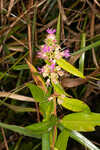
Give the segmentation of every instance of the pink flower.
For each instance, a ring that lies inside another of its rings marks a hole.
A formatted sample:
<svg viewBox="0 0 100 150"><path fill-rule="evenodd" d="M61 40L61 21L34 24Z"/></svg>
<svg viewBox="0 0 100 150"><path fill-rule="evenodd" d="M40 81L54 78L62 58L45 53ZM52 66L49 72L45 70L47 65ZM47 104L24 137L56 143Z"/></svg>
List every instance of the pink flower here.
<svg viewBox="0 0 100 150"><path fill-rule="evenodd" d="M49 29L49 27L46 31L50 34L54 34L56 31L56 29Z"/></svg>
<svg viewBox="0 0 100 150"><path fill-rule="evenodd" d="M49 52L50 51L50 47L45 44L43 48L42 47L43 52Z"/></svg>
<svg viewBox="0 0 100 150"><path fill-rule="evenodd" d="M45 52L41 51L40 51L38 52L37 53L37 57L40 58L47 60L48 58L48 57Z"/></svg>
<svg viewBox="0 0 100 150"><path fill-rule="evenodd" d="M43 68L38 67L39 73L42 74L44 70Z"/></svg>
<svg viewBox="0 0 100 150"><path fill-rule="evenodd" d="M55 67L55 63L54 63L49 66L52 73L54 71Z"/></svg>
<svg viewBox="0 0 100 150"><path fill-rule="evenodd" d="M41 51L37 52L37 57L41 58L42 57L42 53L40 52Z"/></svg>
<svg viewBox="0 0 100 150"><path fill-rule="evenodd" d="M56 38L55 34L48 34L46 40L47 45L49 42L50 44L50 40L52 45L53 45L53 43L56 43Z"/></svg>
<svg viewBox="0 0 100 150"><path fill-rule="evenodd" d="M68 49L67 49L65 50L64 51L63 56L66 58L70 57L70 54Z"/></svg>

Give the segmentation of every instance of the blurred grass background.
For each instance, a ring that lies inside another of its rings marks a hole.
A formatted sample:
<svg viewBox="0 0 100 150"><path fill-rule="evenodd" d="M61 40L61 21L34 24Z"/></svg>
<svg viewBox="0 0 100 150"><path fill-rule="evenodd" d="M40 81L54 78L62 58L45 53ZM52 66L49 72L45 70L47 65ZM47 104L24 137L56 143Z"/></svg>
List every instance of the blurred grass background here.
<svg viewBox="0 0 100 150"><path fill-rule="evenodd" d="M88 104L93 112L100 113L100 103L99 99L100 95L100 49L100 1L94 0L95 1L89 0L48 0L1 0L0 3L0 120L6 123L19 125L22 126L27 125L31 123L37 122L38 118L38 113L36 113L38 108L37 104L33 103L29 103L29 101L32 101L31 94L26 86L26 82L34 82L31 75L30 70L25 60L26 57L32 65L33 64L36 68L43 65L43 61L39 60L37 57L37 52L42 44L47 34L46 31L49 27L55 29L59 28L59 32L57 37L62 48L70 48L71 57L68 61L79 69L87 78L86 80L77 78L74 78L66 72L65 75L61 81L63 87L76 98L80 98ZM21 136L17 134L7 130L1 128L0 135L0 150L5 149L5 137L8 144L10 150L30 150L41 149L41 141L37 139L33 139ZM95 134L90 133L86 133L87 137L98 146L100 146L100 128L97 128ZM75 150L87 150L76 142L70 139L69 142L68 149ZM61 109L58 105L58 116L61 116L69 112L67 110Z"/></svg>

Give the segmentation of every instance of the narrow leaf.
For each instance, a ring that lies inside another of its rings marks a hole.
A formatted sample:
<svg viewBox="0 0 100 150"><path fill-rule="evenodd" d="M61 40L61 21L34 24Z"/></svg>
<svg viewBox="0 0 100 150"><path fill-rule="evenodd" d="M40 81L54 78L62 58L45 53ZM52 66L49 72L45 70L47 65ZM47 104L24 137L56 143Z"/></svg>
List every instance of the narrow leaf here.
<svg viewBox="0 0 100 150"><path fill-rule="evenodd" d="M58 99L58 103L62 105L64 107L72 111L76 112L80 112L85 111L86 112L90 112L90 109L87 104L86 104L82 101L77 99L65 97L59 96Z"/></svg>
<svg viewBox="0 0 100 150"><path fill-rule="evenodd" d="M11 125L3 123L0 122L0 127L5 128L18 133L23 135L31 137L40 138L41 136L42 135L37 132L34 133L30 130L26 129L23 127L18 126L14 125Z"/></svg>
<svg viewBox="0 0 100 150"><path fill-rule="evenodd" d="M98 147L97 147L90 141L84 136L80 133L76 131L72 131L66 128L66 129L60 124L59 123L58 127L61 131L66 130L68 132L69 132L71 138L75 140L81 144L86 147L90 150L100 150ZM57 150L56 148L55 150Z"/></svg>
<svg viewBox="0 0 100 150"><path fill-rule="evenodd" d="M35 67L26 59L26 61L29 67L32 74L32 76L34 79L37 85L43 89L44 91L48 91L47 90L45 86L45 84L41 77L39 75L37 76L34 74L38 72L37 71Z"/></svg>
<svg viewBox="0 0 100 150"><path fill-rule="evenodd" d="M13 70L28 70L29 68L27 64L22 64L24 65L16 65L14 68L13 66Z"/></svg>
<svg viewBox="0 0 100 150"><path fill-rule="evenodd" d="M39 87L33 84L29 83L27 85L29 88L31 92L34 99L38 102L46 102L48 100L45 93L42 89L42 88Z"/></svg>
<svg viewBox="0 0 100 150"><path fill-rule="evenodd" d="M55 126L53 125L56 125L56 121L57 121L55 116L52 116L48 121L44 121L44 122L37 123L24 127L17 126L15 125L11 125L4 123L0 122L0 127L5 128L18 133L26 136L40 138L42 134L43 134L51 130L53 130L51 129Z"/></svg>
<svg viewBox="0 0 100 150"><path fill-rule="evenodd" d="M50 131L55 124L56 126L56 121L57 121L56 117L52 115L50 119L47 121L42 122L29 125L26 127L24 128L34 131L36 131L41 132L39 131L44 132L42 131L46 132L44 131Z"/></svg>
<svg viewBox="0 0 100 150"><path fill-rule="evenodd" d="M53 81L52 84L56 93L60 95L62 95L71 96L65 92L63 88L59 82L58 82L56 85Z"/></svg>
<svg viewBox="0 0 100 150"><path fill-rule="evenodd" d="M70 133L68 132L70 131L64 130L59 134L56 144L55 148L56 146L57 150L66 150L69 137Z"/></svg>
<svg viewBox="0 0 100 150"><path fill-rule="evenodd" d="M85 131L83 132L88 131L93 131L95 130L95 126L100 126L100 114L96 113L87 113L83 112L85 113L81 112L83 113L74 113L67 115L61 120L61 124L66 128L73 130L80 131Z"/></svg>
<svg viewBox="0 0 100 150"><path fill-rule="evenodd" d="M56 61L59 66L68 72L72 74L81 78L85 78L85 76L77 69L69 63L63 59L61 58L62 59L57 59Z"/></svg>
<svg viewBox="0 0 100 150"><path fill-rule="evenodd" d="M37 102L39 102L40 110L43 114L45 118L46 117L50 117L51 114L53 110L53 106L52 101L48 101L48 96L51 96L49 94L44 92L41 88L33 84L29 83L26 85L29 87L32 94L32 95Z"/></svg>

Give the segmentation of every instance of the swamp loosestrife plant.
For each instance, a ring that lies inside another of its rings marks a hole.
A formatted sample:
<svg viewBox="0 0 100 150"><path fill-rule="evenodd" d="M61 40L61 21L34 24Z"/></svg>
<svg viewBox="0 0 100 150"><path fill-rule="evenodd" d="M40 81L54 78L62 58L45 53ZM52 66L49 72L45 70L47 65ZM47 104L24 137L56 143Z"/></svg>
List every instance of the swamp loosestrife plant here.
<svg viewBox="0 0 100 150"><path fill-rule="evenodd" d="M81 134L78 132L86 132L95 131L95 126L100 126L100 114L91 112L91 111L87 104L86 104L82 101L78 99L72 98L72 96L65 92L65 91L61 85L59 79L63 76L65 71L66 71L76 76L81 78L85 78L85 77L78 69L73 66L66 60L64 59L70 57L70 54L68 49L67 49L63 51L62 50L56 39L55 32L57 31L54 29L47 29L47 36L45 40L44 41L44 45L40 46L40 50L37 55L37 56L45 61L45 65L42 67L38 67L38 69L40 73L46 81L44 84L44 82L41 77L37 75L42 83L45 85L47 90L43 90L43 88L37 85L30 83L27 84L30 90L35 101L39 103L39 110L43 118L42 122L32 124L28 126L24 127L14 126L16 125L10 125L3 123L0 122L0 126L30 137L38 138L42 139L42 150L66 150L69 137L70 137L82 144L86 147L91 150L100 150L86 138ZM65 115L61 118L58 117L56 111L57 107L57 103L63 107L68 110L71 110L73 113ZM61 130L60 134L57 133L57 129ZM32 64L31 67L32 69Z"/></svg>
<svg viewBox="0 0 100 150"><path fill-rule="evenodd" d="M53 117L52 114L56 115L55 116L55 125L53 129L46 134L44 132L44 136L42 136L42 148L45 149L50 149L50 146L52 149L59 150L66 150L68 140L69 136L74 137L75 140L79 141L79 137L77 137L77 134L71 135L74 133L73 130L86 132L84 131L94 131L96 125L100 125L100 114L93 113L91 112L89 107L85 103L78 99L71 98L69 94L65 92L59 81L60 77L64 76L64 71L66 71L72 74L81 78L85 78L85 76L77 69L64 59L70 57L69 49L62 50L56 39L55 33L57 29L47 29L47 35L45 40L44 41L44 45L40 46L40 50L37 54L37 56L45 61L45 65L41 68L38 67L39 72L41 73L46 80L46 85L47 87L52 86L54 90L52 91L55 93L50 93L48 94L44 92L40 87L37 91L37 95L39 94L38 91L40 90L42 94L41 95L40 97L34 94L35 86L36 85L29 85L29 87L31 91L34 98L38 99L37 101L39 102L40 110L43 113L44 121L48 121ZM56 104L57 106L56 100L57 100L58 104L63 106L63 107L72 111L76 113L68 114L70 115L66 115L61 119L59 120L56 113ZM86 142L80 142L89 148L89 149L93 149L97 150L98 148L94 146L91 142L86 139L86 141L91 143L90 145L86 144ZM57 129L56 132L55 131L55 126L56 128L58 127L61 131L61 133L57 136ZM44 103L44 97L48 100ZM88 126L85 122L85 120L88 121ZM52 138L50 138L51 136L52 134Z"/></svg>

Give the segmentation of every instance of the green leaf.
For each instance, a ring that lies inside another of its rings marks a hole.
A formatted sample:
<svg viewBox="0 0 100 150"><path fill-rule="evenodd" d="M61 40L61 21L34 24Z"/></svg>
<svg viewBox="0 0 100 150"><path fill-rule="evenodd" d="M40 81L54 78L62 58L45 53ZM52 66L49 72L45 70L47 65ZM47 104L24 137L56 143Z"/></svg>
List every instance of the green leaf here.
<svg viewBox="0 0 100 150"><path fill-rule="evenodd" d="M37 131L40 132L41 130L41 132L45 131L43 132L48 131L50 131L55 124L56 126L57 118L56 117L52 115L50 119L48 121L44 121L42 122L29 125L26 127L25 128L33 131Z"/></svg>
<svg viewBox="0 0 100 150"><path fill-rule="evenodd" d="M28 71L29 68L27 64L22 64L24 65L17 65L13 67L13 70L26 70L27 69Z"/></svg>
<svg viewBox="0 0 100 150"><path fill-rule="evenodd" d="M58 99L58 103L62 105L64 107L72 111L77 112L82 112L82 111L86 112L90 112L90 109L87 104L86 104L82 101L77 99L65 97L59 96Z"/></svg>
<svg viewBox="0 0 100 150"><path fill-rule="evenodd" d="M56 93L62 95L71 96L65 92L63 88L59 82L58 81L56 85L53 81L52 84Z"/></svg>
<svg viewBox="0 0 100 150"><path fill-rule="evenodd" d="M39 103L39 106L40 110L43 114L45 119L49 118L51 115L54 109L53 110L54 106L53 101L45 101L47 102Z"/></svg>
<svg viewBox="0 0 100 150"><path fill-rule="evenodd" d="M18 133L23 135L31 137L40 138L41 136L42 135L38 133L40 132L33 132L30 130L26 129L26 128L14 125L11 125L3 123L0 122L0 127L5 128Z"/></svg>
<svg viewBox="0 0 100 150"><path fill-rule="evenodd" d="M34 99L38 102L44 102L48 101L48 96L47 98L46 93L42 90L43 89L33 84L29 83L27 85L29 88L31 92Z"/></svg>
<svg viewBox="0 0 100 150"><path fill-rule="evenodd" d="M72 74L81 78L85 78L85 76L77 69L69 63L62 58L58 59L56 61L59 66L68 72Z"/></svg>
<svg viewBox="0 0 100 150"><path fill-rule="evenodd" d="M39 102L40 110L43 114L45 118L49 118L50 117L53 110L53 106L52 101L48 101L48 96L50 96L49 93L45 93L41 88L33 84L29 83L26 85L29 87L32 94L32 95L37 102Z"/></svg>
<svg viewBox="0 0 100 150"><path fill-rule="evenodd" d="M57 25L56 36L57 43L60 44L60 32L61 34L60 27L61 27L60 20L60 15L59 13Z"/></svg>
<svg viewBox="0 0 100 150"><path fill-rule="evenodd" d="M0 127L5 128L18 133L26 136L40 138L43 133L44 135L44 133L49 131L52 130L52 129L56 123L57 120L55 116L52 116L48 121L44 121L44 122L37 123L24 127L17 126L15 125L11 125L4 123L0 122Z"/></svg>
<svg viewBox="0 0 100 150"><path fill-rule="evenodd" d="M80 113L73 113L66 116L61 120L61 124L66 128L73 130L80 131L85 131L83 132L89 131L93 131L95 130L95 126L99 126L100 124L100 114L96 113L88 113L82 112Z"/></svg>
<svg viewBox="0 0 100 150"><path fill-rule="evenodd" d="M57 150L66 150L69 137L70 133L68 132L70 131L64 130L59 134L56 144L55 148L56 146Z"/></svg>
<svg viewBox="0 0 100 150"><path fill-rule="evenodd" d="M81 144L86 147L90 150L100 150L98 147L97 147L90 141L84 136L80 133L76 131L72 131L66 128L66 129L60 124L58 124L58 127L61 131L66 130L68 132L69 132L71 138L75 140ZM57 150L57 149L56 148L56 150Z"/></svg>
<svg viewBox="0 0 100 150"><path fill-rule="evenodd" d="M19 150L19 148L23 138L23 136L20 136L17 142L16 143L16 147L15 145L14 150Z"/></svg>
<svg viewBox="0 0 100 150"><path fill-rule="evenodd" d="M52 114L53 114L54 110L54 104L53 100L48 102L47 103L39 105L41 109L41 105L43 110L44 107L44 111L46 112L44 112L46 115L46 119L49 119Z"/></svg>

